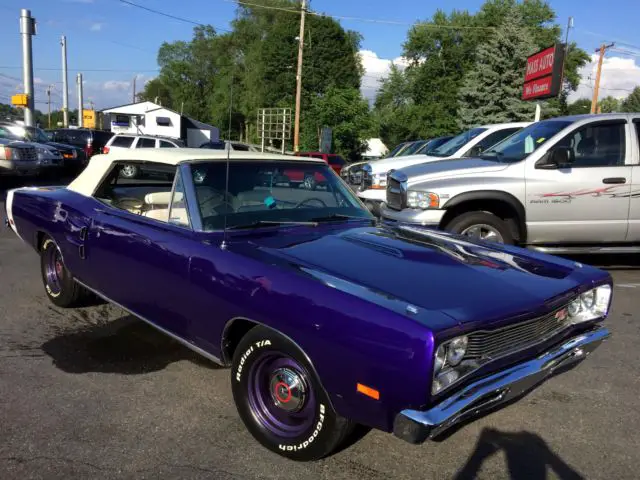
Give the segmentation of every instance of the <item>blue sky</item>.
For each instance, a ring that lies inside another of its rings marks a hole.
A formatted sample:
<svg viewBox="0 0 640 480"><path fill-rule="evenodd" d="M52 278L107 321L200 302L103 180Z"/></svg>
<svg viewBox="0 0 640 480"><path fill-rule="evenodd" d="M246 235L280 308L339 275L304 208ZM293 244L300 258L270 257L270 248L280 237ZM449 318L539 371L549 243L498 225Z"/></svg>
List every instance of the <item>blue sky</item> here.
<svg viewBox="0 0 640 480"><path fill-rule="evenodd" d="M156 74L156 52L162 42L190 38L194 26L126 5L118 0L0 0L0 101L6 101L8 95L17 91L22 76L19 67L21 63L21 45L18 33L19 8L30 8L38 23L39 33L34 39L34 53L37 108L45 109L43 89L49 84L54 84L53 104L59 107L61 83L60 61L59 36L67 34L70 77L70 107L75 108L75 73L80 70L85 76L85 100L92 100L101 108L127 102L131 97L131 79L138 74L138 86ZM343 19L341 23L347 28L359 31L364 37L361 49L366 50L363 58L367 71L363 92L372 97L379 77L385 74L390 60L400 57L408 26L414 21L429 18L437 8L478 10L483 0L432 1L418 0L311 0L311 9L336 16L365 18L399 22L392 24ZM640 36L637 25L640 14L640 0L609 0L605 3L588 0L550 0L560 24L565 25L569 14L576 20L570 37L590 53L603 41L617 41L636 46L635 57L612 51L605 65L604 93L622 97L636 84L640 84ZM235 3L224 0L130 0L137 4L221 28L227 28L235 13ZM585 81L579 95L590 95L589 74L593 66L585 68Z"/></svg>

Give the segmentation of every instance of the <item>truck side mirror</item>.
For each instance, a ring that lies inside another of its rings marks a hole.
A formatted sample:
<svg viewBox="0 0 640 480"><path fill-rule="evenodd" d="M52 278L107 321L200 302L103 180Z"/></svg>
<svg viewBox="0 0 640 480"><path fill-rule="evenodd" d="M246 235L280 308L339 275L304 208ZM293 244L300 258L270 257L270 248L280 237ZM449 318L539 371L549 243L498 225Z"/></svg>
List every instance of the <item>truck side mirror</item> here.
<svg viewBox="0 0 640 480"><path fill-rule="evenodd" d="M567 147L556 146L547 152L547 154L541 158L536 165L536 169L553 169L566 168L570 166L572 162L572 152L571 148Z"/></svg>

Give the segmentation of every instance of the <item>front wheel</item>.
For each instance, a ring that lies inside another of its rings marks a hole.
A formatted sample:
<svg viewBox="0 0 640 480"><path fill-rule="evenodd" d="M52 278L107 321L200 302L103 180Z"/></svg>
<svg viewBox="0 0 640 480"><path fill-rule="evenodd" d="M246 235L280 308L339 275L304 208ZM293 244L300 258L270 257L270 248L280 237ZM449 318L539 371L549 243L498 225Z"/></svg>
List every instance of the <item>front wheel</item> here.
<svg viewBox="0 0 640 480"><path fill-rule="evenodd" d="M492 213L479 211L465 213L453 219L446 225L445 230L454 233L469 237L469 239L490 241L507 244L514 244L514 240L513 235L507 223Z"/></svg>
<svg viewBox="0 0 640 480"><path fill-rule="evenodd" d="M237 347L232 361L231 376L233 397L240 416L250 433L265 447L289 459L300 461L318 460L328 455L340 445L353 429L353 423L337 414L333 409L326 394L313 370L302 353L291 341L266 327L258 326L248 332Z"/></svg>

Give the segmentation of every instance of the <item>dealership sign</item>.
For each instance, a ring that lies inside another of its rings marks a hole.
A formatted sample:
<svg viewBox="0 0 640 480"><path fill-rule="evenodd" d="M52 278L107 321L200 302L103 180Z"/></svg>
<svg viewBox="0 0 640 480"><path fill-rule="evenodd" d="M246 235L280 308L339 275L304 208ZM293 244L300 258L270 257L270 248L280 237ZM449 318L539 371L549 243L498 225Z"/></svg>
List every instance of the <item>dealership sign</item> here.
<svg viewBox="0 0 640 480"><path fill-rule="evenodd" d="M563 44L557 44L528 57L527 62L522 95L522 100L536 100L555 97L559 94L561 87L564 56L565 49Z"/></svg>

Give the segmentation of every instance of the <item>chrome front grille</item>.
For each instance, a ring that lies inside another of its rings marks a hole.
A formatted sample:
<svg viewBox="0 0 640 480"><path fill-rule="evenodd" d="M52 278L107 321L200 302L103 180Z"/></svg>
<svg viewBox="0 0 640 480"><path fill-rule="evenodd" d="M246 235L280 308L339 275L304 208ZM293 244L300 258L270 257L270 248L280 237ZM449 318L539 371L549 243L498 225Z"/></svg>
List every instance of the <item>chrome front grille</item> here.
<svg viewBox="0 0 640 480"><path fill-rule="evenodd" d="M466 358L471 359L490 359L504 356L512 352L526 348L545 342L569 326L569 320L565 307L549 315L515 325L492 331L479 331L468 335L469 340Z"/></svg>
<svg viewBox="0 0 640 480"><path fill-rule="evenodd" d="M16 149L18 158L18 160L23 161L37 161L38 157L36 149L31 147L21 147Z"/></svg>
<svg viewBox="0 0 640 480"><path fill-rule="evenodd" d="M406 185L402 182L396 178L389 174L387 181L386 202L388 207L395 210L403 210L406 206Z"/></svg>

